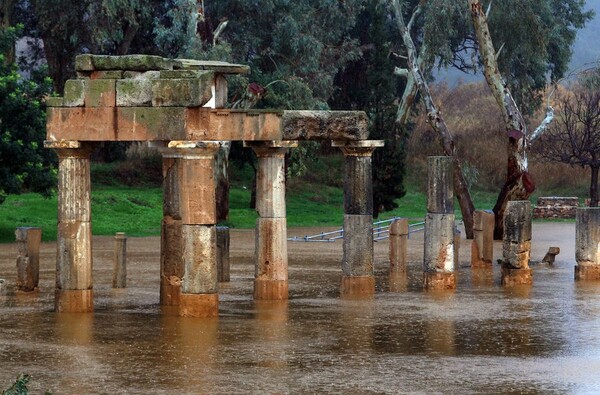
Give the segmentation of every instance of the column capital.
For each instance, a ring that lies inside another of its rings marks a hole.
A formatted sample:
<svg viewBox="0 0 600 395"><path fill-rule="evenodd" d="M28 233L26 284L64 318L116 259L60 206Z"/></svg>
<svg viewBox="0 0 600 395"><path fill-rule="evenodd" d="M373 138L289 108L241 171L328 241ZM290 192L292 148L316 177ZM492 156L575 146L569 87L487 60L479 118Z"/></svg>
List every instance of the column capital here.
<svg viewBox="0 0 600 395"><path fill-rule="evenodd" d="M375 149L384 146L384 140L357 140L347 141L333 140L331 143L332 147L336 147L340 148L345 156L366 156L370 157Z"/></svg>
<svg viewBox="0 0 600 395"><path fill-rule="evenodd" d="M271 140L267 141L244 141L243 145L247 148L252 148L258 157L282 156L286 153L289 148L294 148L298 146L298 142L294 140Z"/></svg>
<svg viewBox="0 0 600 395"><path fill-rule="evenodd" d="M45 148L55 150L60 157L82 158L86 159L90 157L93 147L92 143L88 142L77 141L71 140L61 140L55 141L47 140L43 142Z"/></svg>
<svg viewBox="0 0 600 395"><path fill-rule="evenodd" d="M182 141L174 140L167 143L159 144L156 145L163 157L189 159L209 159L214 157L221 145L219 141Z"/></svg>

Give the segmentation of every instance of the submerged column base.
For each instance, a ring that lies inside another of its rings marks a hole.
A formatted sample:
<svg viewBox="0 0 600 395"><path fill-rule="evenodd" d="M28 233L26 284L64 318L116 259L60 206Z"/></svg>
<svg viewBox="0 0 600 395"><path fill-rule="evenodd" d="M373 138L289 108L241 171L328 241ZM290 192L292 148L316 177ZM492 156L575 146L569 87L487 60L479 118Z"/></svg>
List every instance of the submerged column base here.
<svg viewBox="0 0 600 395"><path fill-rule="evenodd" d="M190 317L199 317L203 318L218 317L218 294L192 294L180 293L179 316Z"/></svg>
<svg viewBox="0 0 600 395"><path fill-rule="evenodd" d="M265 280L255 279L254 284L254 291L253 295L255 300L288 300L288 280Z"/></svg>
<svg viewBox="0 0 600 395"><path fill-rule="evenodd" d="M529 285L533 284L533 270L528 268L524 269L502 268L501 285L508 287L519 285Z"/></svg>
<svg viewBox="0 0 600 395"><path fill-rule="evenodd" d="M66 290L56 289L55 294L55 312L74 313L86 313L94 311L93 300L93 289L79 290Z"/></svg>
<svg viewBox="0 0 600 395"><path fill-rule="evenodd" d="M455 273L451 272L424 272L423 281L423 286L425 290L454 290L456 287L456 277Z"/></svg>
<svg viewBox="0 0 600 395"><path fill-rule="evenodd" d="M484 258L481 258L480 255L481 255L476 240L473 240L471 250L471 269L489 269L493 267L492 261L490 259L489 261Z"/></svg>
<svg viewBox="0 0 600 395"><path fill-rule="evenodd" d="M342 276L341 293L341 297L353 297L370 296L374 295L375 291L375 278L372 276Z"/></svg>
<svg viewBox="0 0 600 395"><path fill-rule="evenodd" d="M160 305L165 306L177 306L180 304L181 284L171 284L167 283L165 284L161 284L160 289Z"/></svg>
<svg viewBox="0 0 600 395"><path fill-rule="evenodd" d="M575 265L574 279L577 281L600 281L600 265L588 265L590 266Z"/></svg>

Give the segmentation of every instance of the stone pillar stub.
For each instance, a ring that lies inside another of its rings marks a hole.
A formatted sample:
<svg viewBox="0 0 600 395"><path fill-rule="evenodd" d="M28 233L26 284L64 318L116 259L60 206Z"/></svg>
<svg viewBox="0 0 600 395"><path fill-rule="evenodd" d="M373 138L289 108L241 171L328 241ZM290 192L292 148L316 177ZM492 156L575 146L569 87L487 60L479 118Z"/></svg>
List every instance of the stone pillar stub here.
<svg viewBox="0 0 600 395"><path fill-rule="evenodd" d="M409 226L408 219L404 218L400 218L393 221L390 226L390 232L389 236L390 242L390 272L406 272L407 266L407 256L408 244Z"/></svg>
<svg viewBox="0 0 600 395"><path fill-rule="evenodd" d="M427 199L427 212L438 214L454 214L453 174L454 170L454 159L450 156L435 156L428 158L428 176Z"/></svg>
<svg viewBox="0 0 600 395"><path fill-rule="evenodd" d="M373 213L372 188L372 154L375 149L384 145L383 140L362 140L360 141L332 141L332 147L337 147L341 149L345 157L344 196L344 234L342 267L343 275L341 287L342 297L369 296L375 293L375 285L373 269L373 235L372 231Z"/></svg>
<svg viewBox="0 0 600 395"><path fill-rule="evenodd" d="M256 201L256 209L259 216L256 223L255 234L255 263L254 300L284 300L288 298L288 267L287 244L287 226L285 196L285 155L289 148L297 147L297 141L247 141L243 146L252 148L258 159Z"/></svg>
<svg viewBox="0 0 600 395"><path fill-rule="evenodd" d="M600 280L600 207L582 207L577 209L576 214L576 245L575 256L576 260L575 273L575 280L585 280L596 281Z"/></svg>
<svg viewBox="0 0 600 395"><path fill-rule="evenodd" d="M38 227L17 227L15 233L18 251L17 262L17 277L16 286L18 291L25 292L31 292L37 289L39 282L39 256L42 233L42 229Z"/></svg>
<svg viewBox="0 0 600 395"><path fill-rule="evenodd" d="M424 251L424 272L453 272L455 268L454 255L454 248L455 214L440 214L428 213L425 218Z"/></svg>
<svg viewBox="0 0 600 395"><path fill-rule="evenodd" d="M472 268L489 268L492 266L493 258L493 233L495 217L493 212L488 210L474 210L474 238L472 242L471 257L471 264Z"/></svg>
<svg viewBox="0 0 600 395"><path fill-rule="evenodd" d="M90 156L92 149L91 144L77 141L46 141L44 147L54 149L57 153L59 158L58 179L58 220L57 243L57 264L55 306L55 312L93 312L92 247L91 208Z"/></svg>
<svg viewBox="0 0 600 395"><path fill-rule="evenodd" d="M529 267L530 254L531 248L532 224L532 209L530 201L510 201L507 205L504 218L503 250L502 273L502 284L506 286L530 284L533 282L532 271Z"/></svg>
<svg viewBox="0 0 600 395"><path fill-rule="evenodd" d="M121 232L117 232L114 238L114 248L113 267L113 271L112 288L126 288L127 277L126 252L126 245L127 239L125 233Z"/></svg>
<svg viewBox="0 0 600 395"><path fill-rule="evenodd" d="M229 257L230 247L230 231L229 227L223 226L217 226L217 268L218 282L230 282L230 261Z"/></svg>

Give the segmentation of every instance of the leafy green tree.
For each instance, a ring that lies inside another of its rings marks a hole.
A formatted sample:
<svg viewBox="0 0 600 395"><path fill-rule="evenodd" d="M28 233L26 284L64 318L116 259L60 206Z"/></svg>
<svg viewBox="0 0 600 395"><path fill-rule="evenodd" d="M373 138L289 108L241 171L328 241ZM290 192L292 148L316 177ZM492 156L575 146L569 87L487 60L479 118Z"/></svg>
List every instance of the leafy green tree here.
<svg viewBox="0 0 600 395"><path fill-rule="evenodd" d="M4 56L0 54L0 203L4 201L8 194L17 194L27 191L38 192L45 196L49 196L56 182L55 155L52 151L43 148L46 117L42 103L43 97L51 91L51 82L49 78L43 76L43 72L34 72L31 79L27 80L17 73L16 64L9 64L4 60ZM15 36L13 28L0 33L0 42L3 46Z"/></svg>

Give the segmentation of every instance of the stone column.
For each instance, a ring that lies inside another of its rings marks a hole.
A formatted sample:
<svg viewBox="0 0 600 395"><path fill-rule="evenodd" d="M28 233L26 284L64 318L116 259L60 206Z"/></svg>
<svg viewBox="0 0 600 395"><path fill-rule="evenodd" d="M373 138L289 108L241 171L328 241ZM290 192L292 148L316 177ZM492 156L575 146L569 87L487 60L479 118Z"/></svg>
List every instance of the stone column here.
<svg viewBox="0 0 600 395"><path fill-rule="evenodd" d="M183 316L204 317L218 317L217 269L216 260L216 214L215 197L214 158L219 146L218 142L171 141L167 147L177 149L179 193L179 208L181 216L181 227L182 249L178 253L182 256L183 274L179 299L179 315Z"/></svg>
<svg viewBox="0 0 600 395"><path fill-rule="evenodd" d="M375 291L375 281L373 273L373 236L372 232L373 212L372 169L372 154L375 148L384 146L383 140L364 140L360 141L332 141L332 147L339 147L345 156L344 197L344 230L341 292L342 296L350 296L373 295Z"/></svg>
<svg viewBox="0 0 600 395"><path fill-rule="evenodd" d="M17 277L16 286L18 291L27 292L31 292L37 289L39 282L39 257L42 229L38 227L18 227L15 232L18 249L17 266Z"/></svg>
<svg viewBox="0 0 600 395"><path fill-rule="evenodd" d="M259 217L256 224L255 265L254 298L258 300L284 300L288 298L288 270L286 213L285 194L285 179L284 156L288 148L298 146L296 141L265 141L263 142L245 142L245 146L253 149L258 158L256 201L256 207Z"/></svg>
<svg viewBox="0 0 600 395"><path fill-rule="evenodd" d="M474 238L472 242L471 253L471 265L473 269L484 268L491 268L493 260L493 234L495 217L493 211L481 210L475 210L474 215Z"/></svg>
<svg viewBox="0 0 600 395"><path fill-rule="evenodd" d="M218 282L230 282L230 261L229 257L230 245L230 236L229 227L223 226L217 226L217 264Z"/></svg>
<svg viewBox="0 0 600 395"><path fill-rule="evenodd" d="M406 272L407 268L407 249L409 230L409 226L408 219L404 218L394 220L390 226L390 232L389 236L390 242L390 272Z"/></svg>
<svg viewBox="0 0 600 395"><path fill-rule="evenodd" d="M501 284L507 286L531 284L533 283L532 271L529 267L531 245L532 227L532 210L530 201L510 201L507 206L504 219L503 248L502 275Z"/></svg>
<svg viewBox="0 0 600 395"><path fill-rule="evenodd" d="M595 281L600 280L600 207L583 207L577 208L576 219L576 253L575 280L591 280Z"/></svg>
<svg viewBox="0 0 600 395"><path fill-rule="evenodd" d="M161 227L160 288L160 306L179 306L182 280L184 273L183 257L182 220L180 202L181 153L175 148L161 147L163 174L163 217Z"/></svg>
<svg viewBox="0 0 600 395"><path fill-rule="evenodd" d="M54 142L46 141L45 146L56 150L59 158L58 181L58 221L57 244L57 263L55 305L55 312L93 312L93 306L91 203L90 196L90 164L91 146L77 141L66 141Z"/></svg>
<svg viewBox="0 0 600 395"><path fill-rule="evenodd" d="M127 271L126 266L126 245L127 239L124 232L117 232L114 238L115 243L114 246L113 271L112 288L126 288Z"/></svg>
<svg viewBox="0 0 600 395"><path fill-rule="evenodd" d="M424 249L424 278L423 283L425 289L452 289L456 288L454 241L455 223L453 185L453 158L448 156L441 156L437 157L429 157L428 163L427 214L425 220Z"/></svg>

